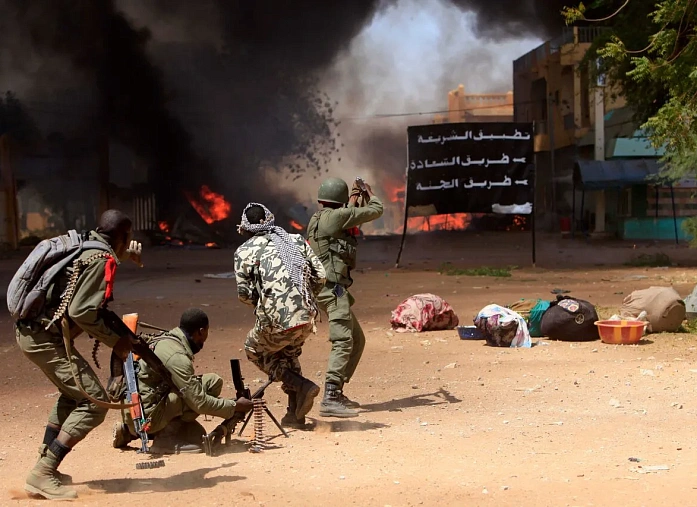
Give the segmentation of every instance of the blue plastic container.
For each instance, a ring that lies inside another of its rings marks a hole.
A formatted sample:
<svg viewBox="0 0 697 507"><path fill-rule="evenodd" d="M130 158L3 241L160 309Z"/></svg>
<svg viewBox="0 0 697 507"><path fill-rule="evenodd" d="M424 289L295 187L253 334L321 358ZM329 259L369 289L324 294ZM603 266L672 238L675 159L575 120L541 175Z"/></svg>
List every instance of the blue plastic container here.
<svg viewBox="0 0 697 507"><path fill-rule="evenodd" d="M457 328L460 339L467 340L481 340L485 339L484 335L481 332L477 327L473 326L458 326Z"/></svg>

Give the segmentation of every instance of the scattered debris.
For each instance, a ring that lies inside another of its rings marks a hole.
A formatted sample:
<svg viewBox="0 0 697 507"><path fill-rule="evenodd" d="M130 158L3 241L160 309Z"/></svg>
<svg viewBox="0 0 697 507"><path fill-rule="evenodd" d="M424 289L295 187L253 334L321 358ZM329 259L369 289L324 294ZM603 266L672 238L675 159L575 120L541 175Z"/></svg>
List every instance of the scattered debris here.
<svg viewBox="0 0 697 507"><path fill-rule="evenodd" d="M236 278L234 272L224 272L226 273L208 274L204 274L204 278L221 279L232 279Z"/></svg>
<svg viewBox="0 0 697 507"><path fill-rule="evenodd" d="M641 474L651 473L655 473L661 471L666 471L670 470L670 467L666 465L655 465L653 466L640 466L631 468L630 471L635 472Z"/></svg>
<svg viewBox="0 0 697 507"><path fill-rule="evenodd" d="M559 295L568 294L572 292L569 290L558 288L556 288L549 292L553 293L552 294Z"/></svg>

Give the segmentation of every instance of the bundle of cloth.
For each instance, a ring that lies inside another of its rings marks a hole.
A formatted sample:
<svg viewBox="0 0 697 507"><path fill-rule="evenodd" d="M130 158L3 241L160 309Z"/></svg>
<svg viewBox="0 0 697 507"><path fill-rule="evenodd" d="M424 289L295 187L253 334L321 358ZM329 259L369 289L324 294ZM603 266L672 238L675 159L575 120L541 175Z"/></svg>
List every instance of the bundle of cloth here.
<svg viewBox="0 0 697 507"><path fill-rule="evenodd" d="M526 321L521 315L514 311L496 304L492 304L483 308L474 319L475 326L484 334L486 342L489 346L504 347L516 347L527 348L531 347L531 339Z"/></svg>
<svg viewBox="0 0 697 507"><path fill-rule="evenodd" d="M521 299L506 307L520 314L526 318L529 333L531 337L542 337L541 325L542 319L545 313L550 307L550 301L539 299Z"/></svg>
<svg viewBox="0 0 697 507"><path fill-rule="evenodd" d="M426 293L411 296L402 302L391 314L390 322L393 329L399 332L417 332L437 330L447 330L454 329L459 325L459 320L453 309L445 300L434 294Z"/></svg>
<svg viewBox="0 0 697 507"><path fill-rule="evenodd" d="M651 287L647 289L634 291L624 299L619 315L623 319L640 320L649 322L645 329L648 333L674 332L679 329L686 317L686 305L678 293L671 287Z"/></svg>
<svg viewBox="0 0 697 507"><path fill-rule="evenodd" d="M599 320L597 312L593 304L585 300L569 296L558 295L556 301L552 301L549 308L544 314L541 321L541 331L544 336L554 340L579 342L586 341L591 341L599 339L599 334L595 324Z"/></svg>

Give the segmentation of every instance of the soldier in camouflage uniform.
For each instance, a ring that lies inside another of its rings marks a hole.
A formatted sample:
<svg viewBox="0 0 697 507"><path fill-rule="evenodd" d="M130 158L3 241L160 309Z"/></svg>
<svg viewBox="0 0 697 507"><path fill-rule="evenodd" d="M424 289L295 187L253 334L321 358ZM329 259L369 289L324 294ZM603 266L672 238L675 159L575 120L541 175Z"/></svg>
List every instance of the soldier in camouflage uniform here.
<svg viewBox="0 0 697 507"><path fill-rule="evenodd" d="M320 406L320 415L328 417L354 417L358 415L355 409L360 406L343 395L344 384L350 381L360 360L365 344L364 334L351 308L355 301L348 289L352 284L351 271L356 266L357 226L377 219L383 215L383 205L366 183L364 192L355 183L349 199L348 185L340 178L329 178L322 183L318 192L318 202L325 207L313 215L307 229L309 243L325 267L327 283L318 297L319 306L328 314L331 348L326 375L324 397ZM364 194L369 200L366 206L357 207L358 199Z"/></svg>
<svg viewBox="0 0 697 507"><path fill-rule="evenodd" d="M238 232L251 237L235 251L234 264L239 299L244 303L255 307L256 322L254 328L249 332L245 345L247 357L272 380L282 382L282 389L288 394L288 410L281 422L286 427L304 427L306 414L311 410L314 400L320 390L318 386L302 376L299 359L306 336L315 331L315 319L318 313L315 297L324 284L325 274L322 264L301 236L288 233L283 229L274 225L274 217L265 206L251 202L244 210Z"/></svg>
<svg viewBox="0 0 697 507"><path fill-rule="evenodd" d="M41 315L35 320L20 320L15 323L16 340L24 355L37 366L56 387L60 394L49 416L42 445L39 450L39 460L26 479L25 488L29 494L50 499L69 499L78 497L76 491L63 485L71 478L57 471L60 464L73 447L104 421L108 409L97 405L85 397L73 378L72 367L78 369L82 386L88 395L100 401L109 401L98 377L85 359L73 348L68 358L61 329L57 322L50 324L73 271L73 265L69 265L55 280L49 289L45 307ZM108 210L101 216L99 228L89 233L89 239L101 242L109 246L108 252L88 248L78 256L81 261L91 260L78 276L73 295L67 310L71 340L83 332L112 348L124 360L130 350L130 343L107 326L100 316L99 309L112 299L114 275L117 265L130 257L140 265L141 245L131 240L131 220L118 210Z"/></svg>
<svg viewBox="0 0 697 507"><path fill-rule="evenodd" d="M182 396L172 393L158 398L157 388L164 380L141 359L139 363L138 385L144 412L150 423L148 434L155 439L150 451L155 454L202 453L201 437L207 432L196 420L199 415L207 415L228 419L236 412L248 412L252 407L252 402L244 398L236 400L219 398L225 381L218 375L211 373L196 376L194 368L194 355L201 351L208 337L209 323L207 314L198 308L190 308L181 315L179 327L169 331L148 337L148 343L170 373L174 383L179 389ZM115 423L112 446L116 448L125 448L135 437L136 433L129 411L124 411L125 423Z"/></svg>

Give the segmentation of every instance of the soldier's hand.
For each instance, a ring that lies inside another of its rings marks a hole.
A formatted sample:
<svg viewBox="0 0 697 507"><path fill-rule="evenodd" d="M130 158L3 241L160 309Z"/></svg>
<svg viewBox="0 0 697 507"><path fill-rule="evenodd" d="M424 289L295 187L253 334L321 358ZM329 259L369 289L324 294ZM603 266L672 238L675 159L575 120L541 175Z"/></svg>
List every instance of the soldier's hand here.
<svg viewBox="0 0 697 507"><path fill-rule="evenodd" d="M364 182L364 184L366 188L366 193L370 196L374 195L371 187L368 183Z"/></svg>
<svg viewBox="0 0 697 507"><path fill-rule="evenodd" d="M144 267L141 260L142 248L142 243L132 240L127 251L130 255L130 259L140 267Z"/></svg>
<svg viewBox="0 0 697 507"><path fill-rule="evenodd" d="M123 361L127 360L128 355L132 348L131 343L129 339L121 336L113 348L114 353Z"/></svg>
<svg viewBox="0 0 697 507"><path fill-rule="evenodd" d="M236 400L235 412L240 412L245 413L253 409L253 403L251 400L241 397Z"/></svg>

